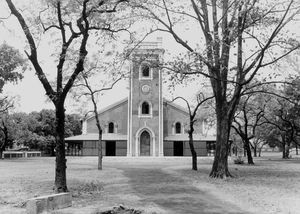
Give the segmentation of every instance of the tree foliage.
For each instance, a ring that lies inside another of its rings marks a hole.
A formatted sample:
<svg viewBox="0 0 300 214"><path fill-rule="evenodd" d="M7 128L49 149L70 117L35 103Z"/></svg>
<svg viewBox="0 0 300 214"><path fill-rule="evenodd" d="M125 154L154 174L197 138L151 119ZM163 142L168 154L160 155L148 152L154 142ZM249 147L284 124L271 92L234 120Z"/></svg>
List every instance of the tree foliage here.
<svg viewBox="0 0 300 214"><path fill-rule="evenodd" d="M16 82L21 79L22 79L23 76L21 71L25 69L25 65L26 65L24 58L23 58L18 50L10 46L6 43L2 43L0 46L0 92L2 92L3 87L6 82Z"/></svg>
<svg viewBox="0 0 300 214"><path fill-rule="evenodd" d="M8 131L8 136L10 140L10 144L6 146L12 146L13 144L17 147L27 147L31 150L39 150L46 154L51 155L55 155L56 134L55 127L55 111L53 110L44 109L39 112L32 112L28 114L20 112L20 113L5 114L2 119L2 125L0 128L2 131L5 127ZM66 122L65 137L81 134L81 126L80 119L79 115L73 114L66 114ZM4 136L2 133L0 136L3 138Z"/></svg>
<svg viewBox="0 0 300 214"><path fill-rule="evenodd" d="M283 86L283 87L280 91L283 97L274 97L272 103L269 107L269 114L265 115L265 119L273 128L272 134L268 136L268 142L274 144L278 146L282 149L282 158L290 158L289 150L293 143L298 145L298 138L300 127L300 105L299 107L300 96L299 77L293 78L290 77L289 81L290 83Z"/></svg>

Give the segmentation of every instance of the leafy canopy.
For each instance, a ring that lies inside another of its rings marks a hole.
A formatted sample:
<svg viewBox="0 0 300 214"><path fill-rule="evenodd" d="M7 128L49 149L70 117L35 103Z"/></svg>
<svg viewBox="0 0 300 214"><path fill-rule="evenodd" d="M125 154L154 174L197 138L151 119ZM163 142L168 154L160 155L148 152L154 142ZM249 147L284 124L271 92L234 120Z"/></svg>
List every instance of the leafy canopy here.
<svg viewBox="0 0 300 214"><path fill-rule="evenodd" d="M12 47L5 43L4 43L0 45L0 92L2 91L3 87L6 82L16 82L21 79L23 78L22 72L17 68L23 68L23 70L27 67L23 66L25 65L25 58L24 60L18 50Z"/></svg>

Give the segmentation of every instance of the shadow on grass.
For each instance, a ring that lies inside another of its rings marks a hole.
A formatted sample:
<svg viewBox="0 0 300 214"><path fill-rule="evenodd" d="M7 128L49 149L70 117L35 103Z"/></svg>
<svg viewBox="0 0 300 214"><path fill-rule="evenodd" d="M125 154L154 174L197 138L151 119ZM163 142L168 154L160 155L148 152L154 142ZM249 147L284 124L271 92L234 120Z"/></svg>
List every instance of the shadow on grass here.
<svg viewBox="0 0 300 214"><path fill-rule="evenodd" d="M131 179L129 180L131 186L144 203L154 203L170 213L176 213L180 214L185 213L194 214L211 214L215 213L230 214L247 213L247 212L240 210L233 205L218 200L206 192L198 189L187 183L179 177L173 176L158 169L134 169L125 170L124 175Z"/></svg>
<svg viewBox="0 0 300 214"><path fill-rule="evenodd" d="M102 182L97 181L85 182L73 180L70 182L69 183L69 191L72 192L72 196L75 197L79 197L83 195L85 195L100 194L103 190L104 189L103 186L104 186Z"/></svg>

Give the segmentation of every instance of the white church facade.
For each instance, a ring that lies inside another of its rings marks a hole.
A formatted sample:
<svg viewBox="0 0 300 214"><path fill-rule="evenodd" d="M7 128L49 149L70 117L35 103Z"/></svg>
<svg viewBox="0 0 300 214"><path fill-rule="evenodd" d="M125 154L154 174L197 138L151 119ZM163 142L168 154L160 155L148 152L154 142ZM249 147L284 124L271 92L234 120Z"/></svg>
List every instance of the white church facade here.
<svg viewBox="0 0 300 214"><path fill-rule="evenodd" d="M129 86L129 94L128 98L121 100L99 112L100 123L103 131L102 140L102 144L103 154L107 156L127 156L131 157L144 156L162 157L163 156L190 156L187 130L189 122L189 114L184 108L164 99L162 92L162 74L158 64L162 60L164 51L153 43L150 47L146 45L134 50L131 56ZM98 131L96 126L95 117L91 116L83 121L82 135L70 137L66 139L67 149L67 154L89 156L98 154ZM205 121L200 121L196 124L194 136L194 144L196 151L199 156L207 156L214 148L215 136L204 135Z"/></svg>

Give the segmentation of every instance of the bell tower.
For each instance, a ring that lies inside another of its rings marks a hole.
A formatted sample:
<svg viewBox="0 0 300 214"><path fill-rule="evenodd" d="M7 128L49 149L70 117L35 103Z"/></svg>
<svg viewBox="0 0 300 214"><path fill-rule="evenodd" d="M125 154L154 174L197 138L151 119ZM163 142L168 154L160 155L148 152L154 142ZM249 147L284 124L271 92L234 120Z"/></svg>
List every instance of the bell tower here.
<svg viewBox="0 0 300 214"><path fill-rule="evenodd" d="M141 45L132 52L130 62L130 71L128 109L128 128L127 151L127 156L163 156L163 109L161 69L159 67L164 51L161 47L162 39L158 37L156 42L147 42L141 43Z"/></svg>

